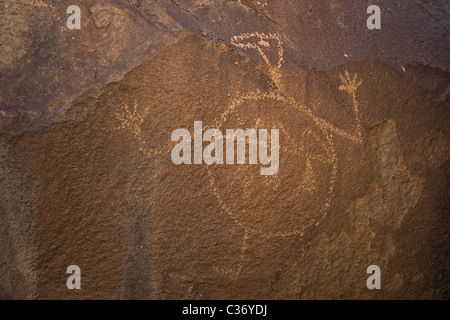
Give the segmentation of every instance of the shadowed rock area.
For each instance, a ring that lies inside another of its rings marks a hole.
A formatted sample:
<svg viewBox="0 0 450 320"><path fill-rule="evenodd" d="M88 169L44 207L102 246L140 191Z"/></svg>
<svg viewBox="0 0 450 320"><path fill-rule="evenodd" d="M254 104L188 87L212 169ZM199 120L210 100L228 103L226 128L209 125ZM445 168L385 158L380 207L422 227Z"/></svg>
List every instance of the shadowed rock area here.
<svg viewBox="0 0 450 320"><path fill-rule="evenodd" d="M71 1L4 1L0 1L0 279L0 298L31 299L449 299L450 128L448 124L450 84L450 7L447 1L376 0L381 10L381 30L366 28L368 1L258 0L221 1L217 0L87 0L81 2L81 29L68 30L66 22ZM182 127L194 133L194 121L202 121L203 129L279 129L279 171L273 175L260 175L261 165L173 164L171 132ZM68 290L66 269L73 264L81 268L81 290ZM369 290L366 285L370 264L381 268L381 290Z"/></svg>

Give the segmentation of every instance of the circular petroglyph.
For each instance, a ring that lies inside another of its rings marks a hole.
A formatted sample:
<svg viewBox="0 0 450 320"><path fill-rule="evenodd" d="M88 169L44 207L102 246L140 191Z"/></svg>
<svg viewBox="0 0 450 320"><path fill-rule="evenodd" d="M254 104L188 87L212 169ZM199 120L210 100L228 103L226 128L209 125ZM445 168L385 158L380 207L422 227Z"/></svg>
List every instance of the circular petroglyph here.
<svg viewBox="0 0 450 320"><path fill-rule="evenodd" d="M271 165L248 164L249 148L249 139L246 145L246 164L240 164L216 166L208 166L208 175L214 193L225 212L248 233L266 237L285 236L301 234L319 224L325 216L330 205L337 169L337 163L333 144L327 132L319 126L292 100L275 93L256 92L238 96L215 123L211 126L224 132L228 129L267 129L270 134L270 129L279 129L279 170L277 174L264 176L260 174L260 169ZM271 138L269 133L267 140L258 142L270 144Z"/></svg>

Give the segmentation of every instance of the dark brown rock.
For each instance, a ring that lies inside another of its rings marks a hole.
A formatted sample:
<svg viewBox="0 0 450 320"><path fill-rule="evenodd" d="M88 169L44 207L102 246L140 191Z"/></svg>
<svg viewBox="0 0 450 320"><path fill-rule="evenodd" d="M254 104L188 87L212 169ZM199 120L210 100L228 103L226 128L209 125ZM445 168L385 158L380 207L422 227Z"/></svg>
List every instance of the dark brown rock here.
<svg viewBox="0 0 450 320"><path fill-rule="evenodd" d="M82 1L82 29L68 31L65 25L67 1L6 1L1 4L0 110L0 282L17 299L333 299L449 299L448 259L449 165L449 81L448 4L444 1L377 1L382 9L382 30L366 29L366 3L351 1L205 1L88 1ZM257 165L173 165L171 133L181 127L193 132L194 121L202 121L204 129L280 128L280 166L277 175L261 176ZM374 263L382 269L382 290L368 290L366 268ZM66 286L68 265L81 267L81 290L69 290Z"/></svg>

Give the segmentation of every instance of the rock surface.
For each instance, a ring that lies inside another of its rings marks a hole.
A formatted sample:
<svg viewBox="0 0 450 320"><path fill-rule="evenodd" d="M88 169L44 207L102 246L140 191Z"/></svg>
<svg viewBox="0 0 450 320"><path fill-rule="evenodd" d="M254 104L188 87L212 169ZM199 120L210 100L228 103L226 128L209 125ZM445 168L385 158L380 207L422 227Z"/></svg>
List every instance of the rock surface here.
<svg viewBox="0 0 450 320"><path fill-rule="evenodd" d="M66 25L68 1L4 1L0 5L0 283L18 299L390 299L449 299L449 171L450 13L449 1L375 1L382 9L382 30L367 29L367 1L201 0L81 1L81 30L69 30ZM173 165L171 133L181 127L193 132L194 121L202 121L204 129L276 128L280 129L280 163L277 175L261 176L256 165ZM382 270L382 290L368 290L366 268L377 264ZM67 289L67 267L74 264L81 268L82 290Z"/></svg>

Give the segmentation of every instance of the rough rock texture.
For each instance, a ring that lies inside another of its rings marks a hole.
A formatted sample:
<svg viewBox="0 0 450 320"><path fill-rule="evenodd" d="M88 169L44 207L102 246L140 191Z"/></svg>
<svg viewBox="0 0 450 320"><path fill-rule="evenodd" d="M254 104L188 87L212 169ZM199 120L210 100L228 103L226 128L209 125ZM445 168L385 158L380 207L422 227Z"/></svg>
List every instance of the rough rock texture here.
<svg viewBox="0 0 450 320"><path fill-rule="evenodd" d="M1 285L0 287L0 300L11 300L12 298Z"/></svg>
<svg viewBox="0 0 450 320"><path fill-rule="evenodd" d="M382 30L367 30L367 1L202 0L80 1L82 24L81 30L66 29L67 8L73 1L1 0L0 11L0 282L15 299L219 299L223 298L304 299L338 298L359 299L449 299L449 177L450 9L448 1L375 1L382 9ZM174 165L171 160L171 132L181 127L193 132L194 121L203 121L203 129L276 128L280 130L280 170L275 176L261 176L260 165ZM382 290L368 290L366 268L375 264L382 269ZM82 290L68 290L66 270L71 264L81 267Z"/></svg>

